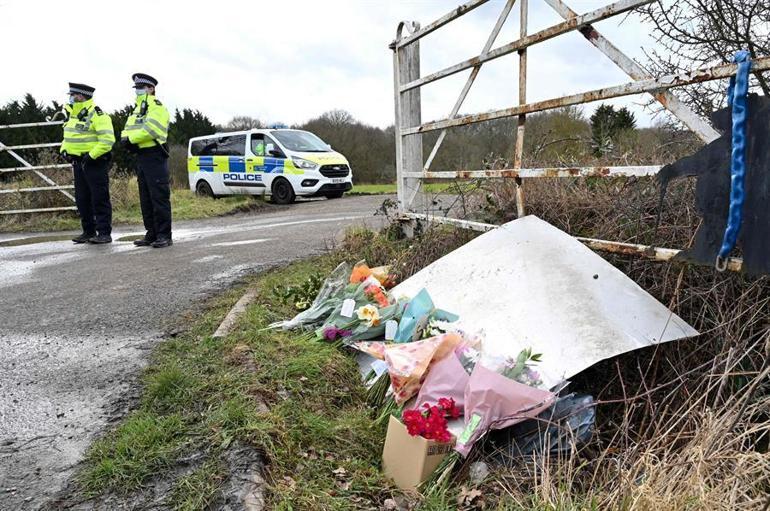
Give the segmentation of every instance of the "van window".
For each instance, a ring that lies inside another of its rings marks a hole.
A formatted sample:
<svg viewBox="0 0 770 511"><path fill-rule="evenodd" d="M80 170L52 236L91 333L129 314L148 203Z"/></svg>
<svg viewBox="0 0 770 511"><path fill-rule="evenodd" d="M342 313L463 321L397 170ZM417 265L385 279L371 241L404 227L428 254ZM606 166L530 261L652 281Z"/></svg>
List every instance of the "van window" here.
<svg viewBox="0 0 770 511"><path fill-rule="evenodd" d="M325 142L315 135L309 132L298 130L277 130L270 133L277 138L280 143L290 151L305 152L329 152L330 149Z"/></svg>
<svg viewBox="0 0 770 511"><path fill-rule="evenodd" d="M214 139L201 139L192 141L191 148L191 156L211 156L216 154L217 141Z"/></svg>
<svg viewBox="0 0 770 511"><path fill-rule="evenodd" d="M244 156L245 154L246 135L236 135L230 136L220 137L217 142L216 155L231 156Z"/></svg>
<svg viewBox="0 0 770 511"><path fill-rule="evenodd" d="M267 156L271 156L279 158L284 158L286 157L282 150L275 142L272 138L268 136L264 136L265 152ZM272 154L271 151L278 151L278 154Z"/></svg>
<svg viewBox="0 0 770 511"><path fill-rule="evenodd" d="M265 156L265 145L264 138L263 134L255 133L251 135L251 152L256 156Z"/></svg>

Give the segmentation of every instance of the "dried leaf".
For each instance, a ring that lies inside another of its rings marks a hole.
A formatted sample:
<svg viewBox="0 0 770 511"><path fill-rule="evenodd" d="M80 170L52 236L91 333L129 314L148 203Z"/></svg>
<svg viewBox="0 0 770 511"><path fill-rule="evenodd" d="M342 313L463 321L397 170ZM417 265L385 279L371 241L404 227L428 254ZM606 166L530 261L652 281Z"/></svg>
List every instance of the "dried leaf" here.
<svg viewBox="0 0 770 511"><path fill-rule="evenodd" d="M470 490L466 487L462 487L460 493L457 498L457 502L460 509L466 511L484 509L485 505L481 491L474 489Z"/></svg>
<svg viewBox="0 0 770 511"><path fill-rule="evenodd" d="M382 510L387 511L393 511L398 509L398 505L396 501L394 499L390 498L384 501L382 508Z"/></svg>

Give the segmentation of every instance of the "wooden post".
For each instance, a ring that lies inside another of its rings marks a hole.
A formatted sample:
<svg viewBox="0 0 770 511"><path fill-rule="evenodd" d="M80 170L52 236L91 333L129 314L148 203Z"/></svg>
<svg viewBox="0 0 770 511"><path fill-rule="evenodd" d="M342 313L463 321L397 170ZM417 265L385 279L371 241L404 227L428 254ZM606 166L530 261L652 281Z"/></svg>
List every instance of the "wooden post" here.
<svg viewBox="0 0 770 511"><path fill-rule="evenodd" d="M391 46L394 51L394 76L396 119L395 129L396 143L396 158L397 188L399 208L400 212L409 212L414 211L414 200L419 192L421 183L419 179L403 177L404 172L420 172L423 167L423 157L422 134L415 134L402 136L401 129L421 125L421 93L419 87L405 92L399 92L401 85L420 78L420 42L416 41L400 48L395 43ZM410 33L416 32L421 26L416 22L409 22ZM401 32L407 23L402 23L398 28L397 42L401 37Z"/></svg>
<svg viewBox="0 0 770 511"><path fill-rule="evenodd" d="M525 130L526 115L523 114L518 116L516 139L514 159L514 169L519 170L522 165L523 149ZM526 104L527 59L527 49L525 48L519 51L519 105ZM521 179L517 177L516 182L516 195L517 217L523 217L525 214L524 196ZM521 0L520 7L520 38L526 37L527 33L528 0Z"/></svg>

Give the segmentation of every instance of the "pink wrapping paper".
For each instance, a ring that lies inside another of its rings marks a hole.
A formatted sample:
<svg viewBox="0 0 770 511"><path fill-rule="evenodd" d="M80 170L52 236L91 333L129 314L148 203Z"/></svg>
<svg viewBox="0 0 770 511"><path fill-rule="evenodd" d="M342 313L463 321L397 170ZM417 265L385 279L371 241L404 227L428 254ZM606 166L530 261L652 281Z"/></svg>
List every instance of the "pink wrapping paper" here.
<svg viewBox="0 0 770 511"><path fill-rule="evenodd" d="M465 400L464 396L466 387L469 381L469 376L455 354L451 354L436 362L432 365L420 389L414 408L421 409L422 404L437 405L440 398L452 398L462 414Z"/></svg>
<svg viewBox="0 0 770 511"><path fill-rule="evenodd" d="M460 335L453 333L449 333L423 340L407 343L388 345L385 349L385 359L391 379L396 404L402 404L415 395L419 390L426 372L433 361L442 359L452 352L462 340Z"/></svg>
<svg viewBox="0 0 770 511"><path fill-rule="evenodd" d="M555 397L553 393L522 384L477 364L470 376L465 392L465 428L458 438L456 449L461 455L466 456L475 442L492 429L501 429L536 416L553 404Z"/></svg>
<svg viewBox="0 0 770 511"><path fill-rule="evenodd" d="M385 349L392 344L379 341L362 341L351 345L356 349L371 356L380 360L385 360Z"/></svg>

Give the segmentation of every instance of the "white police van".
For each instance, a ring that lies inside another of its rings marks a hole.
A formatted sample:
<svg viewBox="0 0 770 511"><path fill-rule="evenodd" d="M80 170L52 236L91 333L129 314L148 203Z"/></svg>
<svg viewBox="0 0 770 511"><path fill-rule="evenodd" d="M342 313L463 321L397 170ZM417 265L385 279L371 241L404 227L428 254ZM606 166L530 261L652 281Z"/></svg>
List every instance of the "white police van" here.
<svg viewBox="0 0 770 511"><path fill-rule="evenodd" d="M279 204L287 204L293 202L296 196L338 198L352 188L352 173L348 160L341 154L333 151L331 147L314 134L303 130L285 129L254 129L247 131L220 133L190 139L188 150L188 177L190 189L198 194L214 197L237 194L270 195L272 201Z"/></svg>

